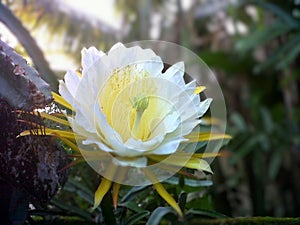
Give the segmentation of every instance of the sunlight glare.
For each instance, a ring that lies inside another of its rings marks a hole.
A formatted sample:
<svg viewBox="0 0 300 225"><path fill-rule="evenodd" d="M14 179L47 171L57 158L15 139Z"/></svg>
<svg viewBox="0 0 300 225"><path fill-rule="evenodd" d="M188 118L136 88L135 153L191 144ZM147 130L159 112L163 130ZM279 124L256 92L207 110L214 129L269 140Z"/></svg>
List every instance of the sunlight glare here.
<svg viewBox="0 0 300 225"><path fill-rule="evenodd" d="M93 17L98 19L106 23L116 29L119 29L121 26L121 20L118 16L115 9L115 1L113 0L98 1L96 0L84 0L86 1L78 0L64 0L65 3L76 10L81 12L90 17Z"/></svg>

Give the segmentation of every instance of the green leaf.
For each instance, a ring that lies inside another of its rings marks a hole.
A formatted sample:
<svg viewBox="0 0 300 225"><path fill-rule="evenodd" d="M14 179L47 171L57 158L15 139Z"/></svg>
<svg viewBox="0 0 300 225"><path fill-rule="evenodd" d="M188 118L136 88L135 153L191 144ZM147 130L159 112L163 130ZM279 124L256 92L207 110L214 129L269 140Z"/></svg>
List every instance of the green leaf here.
<svg viewBox="0 0 300 225"><path fill-rule="evenodd" d="M286 24L278 22L279 23L275 23L268 26L263 29L259 29L257 30L252 34L241 40L237 42L236 47L237 50L241 52L246 52L256 47L264 44L281 35L290 31L293 27L290 26Z"/></svg>
<svg viewBox="0 0 300 225"><path fill-rule="evenodd" d="M220 51L213 52L211 51L204 51L206 50L202 51L198 54L201 59L208 65L215 68L221 69L229 73L230 76L230 74L239 73L244 73L252 68L252 66L254 63L253 59L250 57L238 57L237 54L231 53L227 53Z"/></svg>
<svg viewBox="0 0 300 225"><path fill-rule="evenodd" d="M147 225L156 225L160 224L161 220L167 215L169 214L174 215L175 218L175 213L173 209L169 207L159 207L154 210L146 224Z"/></svg>
<svg viewBox="0 0 300 225"><path fill-rule="evenodd" d="M140 207L139 207L137 203L132 201L127 201L129 202L126 202L118 204L118 206L126 207L128 209L134 212L139 213L148 211Z"/></svg>
<svg viewBox="0 0 300 225"><path fill-rule="evenodd" d="M263 108L260 108L261 117L263 126L263 128L266 132L270 134L274 129L274 123L271 116L269 109L268 111L265 107L261 107Z"/></svg>
<svg viewBox="0 0 300 225"><path fill-rule="evenodd" d="M180 194L178 200L178 204L180 208L182 211L183 212L184 212L187 199L187 193L183 192L181 193Z"/></svg>
<svg viewBox="0 0 300 225"><path fill-rule="evenodd" d="M237 113L233 113L230 118L230 120L239 131L246 131L247 129L247 125L244 119L241 115Z"/></svg>
<svg viewBox="0 0 300 225"><path fill-rule="evenodd" d="M287 25L296 27L299 26L299 22L292 17L291 14L285 11L281 8L274 4L266 2L258 1L257 0L257 5L262 7L270 11L276 15L283 21L287 24Z"/></svg>
<svg viewBox="0 0 300 225"><path fill-rule="evenodd" d="M300 50L300 45L298 45L294 47L281 61L276 67L277 69L281 70L287 68L289 65L290 64L299 56Z"/></svg>
<svg viewBox="0 0 300 225"><path fill-rule="evenodd" d="M13 188L13 191L11 196L9 208L8 212L9 219L12 224L22 224L25 222L27 213L27 210L29 202L28 196L24 191Z"/></svg>
<svg viewBox="0 0 300 225"><path fill-rule="evenodd" d="M256 150L256 144L259 143L261 137L259 136L261 135L254 135L247 139L246 141L235 154L230 160L230 163L234 164L240 159L248 154L252 151Z"/></svg>
<svg viewBox="0 0 300 225"><path fill-rule="evenodd" d="M187 186L194 187L207 187L212 185L213 184L211 180L197 180L193 179L185 178L185 182L183 183ZM174 176L169 178L166 180L162 182L175 185L178 185L179 181L179 178Z"/></svg>
<svg viewBox="0 0 300 225"><path fill-rule="evenodd" d="M149 185L147 186L136 186L130 189L125 195L122 199L121 202L125 202L129 201L135 197L136 195L149 187L151 186Z"/></svg>
<svg viewBox="0 0 300 225"><path fill-rule="evenodd" d="M290 40L285 43L280 47L269 57L261 64L255 67L254 70L255 73L258 73L264 70L269 69L275 69L273 68L279 69L278 66L274 67L273 66L274 64L278 64L280 61L280 60L284 59L295 46L297 46L300 41L300 34L298 34L291 38L290 39Z"/></svg>
<svg viewBox="0 0 300 225"><path fill-rule="evenodd" d="M128 220L126 224L128 225L139 224L140 224L142 219L148 216L151 213L148 211L143 211L145 212L140 212L131 216Z"/></svg>
<svg viewBox="0 0 300 225"><path fill-rule="evenodd" d="M199 210L191 209L187 211L186 214L187 217L192 215L193 216L197 216L213 218L227 218L229 217L225 215L217 212L216 211L206 210Z"/></svg>
<svg viewBox="0 0 300 225"><path fill-rule="evenodd" d="M277 150L276 152L275 150L271 156L271 158L269 164L269 169L268 173L270 178L273 180L274 180L277 175L279 170L281 166L282 161L282 157L280 151Z"/></svg>
<svg viewBox="0 0 300 225"><path fill-rule="evenodd" d="M92 220L92 215L84 210L83 210L76 206L70 205L63 201L58 199L53 199L52 198L51 203L59 208L67 211L88 220Z"/></svg>
<svg viewBox="0 0 300 225"><path fill-rule="evenodd" d="M79 196L90 204L92 205L94 202L94 194L87 188L83 185L81 184L77 181L72 178L69 178L67 183L65 184L64 189L65 190L73 193Z"/></svg>

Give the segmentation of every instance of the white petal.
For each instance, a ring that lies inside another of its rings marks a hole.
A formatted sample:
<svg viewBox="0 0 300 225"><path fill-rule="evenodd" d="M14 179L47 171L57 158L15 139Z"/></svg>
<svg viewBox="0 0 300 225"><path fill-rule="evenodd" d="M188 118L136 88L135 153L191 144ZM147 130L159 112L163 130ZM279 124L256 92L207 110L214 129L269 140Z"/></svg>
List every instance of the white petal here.
<svg viewBox="0 0 300 225"><path fill-rule="evenodd" d="M68 89L65 83L65 81L64 83L61 79L59 82L59 92L62 97L70 104L73 105L74 99L72 95Z"/></svg>
<svg viewBox="0 0 300 225"><path fill-rule="evenodd" d="M132 149L136 149L137 151L144 152L154 149L157 146L163 141L164 137L165 136L158 136L146 141L137 140L132 138L131 138L127 140L124 144L129 148Z"/></svg>
<svg viewBox="0 0 300 225"><path fill-rule="evenodd" d="M87 110L84 112L81 111L85 108L82 107L81 109L76 111L76 114L73 121L72 128L75 132L83 132L82 129L92 134L94 134L96 133L96 129L94 124L93 121L94 121L92 112L88 112Z"/></svg>
<svg viewBox="0 0 300 225"><path fill-rule="evenodd" d="M82 68L84 69L88 69L93 63L101 58L101 57L106 54L104 53L103 52L98 50L94 47L91 47L87 49L85 48L81 51L82 57Z"/></svg>
<svg viewBox="0 0 300 225"><path fill-rule="evenodd" d="M167 79L173 82L180 87L185 86L185 82L183 78L184 72L184 64L183 62L179 62L173 65L169 68L167 70L163 75L163 78Z"/></svg>
<svg viewBox="0 0 300 225"><path fill-rule="evenodd" d="M157 56L152 50L148 49L142 49L138 46L127 48L125 47L121 44L114 46L108 53L108 55L107 60L108 58L110 63L106 62L107 67L109 64L109 68L120 69L121 69L129 65L134 65L140 63L151 61L154 57L155 61Z"/></svg>
<svg viewBox="0 0 300 225"><path fill-rule="evenodd" d="M84 137L89 137L93 135L95 133L87 131L86 127L83 127L79 124L77 122L73 117L68 116L67 118L71 126L73 131L75 132L73 133L79 134Z"/></svg>
<svg viewBox="0 0 300 225"><path fill-rule="evenodd" d="M114 149L120 149L120 150L124 148L124 146L122 143L122 139L119 134L115 131L114 130L108 123L105 116L102 112L99 105L95 105L94 109L95 111L95 116L94 121L97 131L99 135L103 134L105 137L105 138L112 147Z"/></svg>
<svg viewBox="0 0 300 225"><path fill-rule="evenodd" d="M178 111L173 111L173 112L169 114L164 118L163 119L152 132L153 132L153 135L164 134L165 136L165 134L173 132L180 124L181 122L180 115L176 112Z"/></svg>
<svg viewBox="0 0 300 225"><path fill-rule="evenodd" d="M200 107L198 112L198 116L200 117L203 116L210 106L211 102L212 102L212 98L209 98L205 99L206 100L200 102L200 106L198 107Z"/></svg>
<svg viewBox="0 0 300 225"><path fill-rule="evenodd" d="M86 145L96 144L99 148L100 149L103 151L108 152L114 152L114 150L110 148L109 147L98 140L94 138L88 137L87 139L82 142L85 146Z"/></svg>
<svg viewBox="0 0 300 225"><path fill-rule="evenodd" d="M181 126L181 132L183 136L184 136L188 134L198 125L199 125L200 121L201 120L195 119L191 120L188 120L182 123Z"/></svg>
<svg viewBox="0 0 300 225"><path fill-rule="evenodd" d="M110 66L108 57L105 55L100 59L95 61L90 65L88 69L83 69L82 74L83 74L82 83L79 85L83 85L80 88L83 93L88 91L91 92L94 97L93 99L95 99L98 94L99 90L101 90L105 83L109 78L112 74L114 69Z"/></svg>
<svg viewBox="0 0 300 225"><path fill-rule="evenodd" d="M177 94L172 97L172 103L173 101L176 108L176 109L180 115L181 119L181 121L184 121L190 118L196 114L199 110L199 105L200 100L199 95L193 95L195 94L189 95L189 94L186 90L182 90L182 91L179 90Z"/></svg>
<svg viewBox="0 0 300 225"><path fill-rule="evenodd" d="M75 98L78 87L81 80L81 78L77 75L75 71L74 71L71 70L67 72L64 78L64 79L66 86L70 93L73 97L74 98Z"/></svg>
<svg viewBox="0 0 300 225"><path fill-rule="evenodd" d="M123 166L128 166L137 168L146 167L147 165L147 159L146 157L142 157L130 159L127 158L127 159L119 157L115 157L114 156L113 161L116 165Z"/></svg>
<svg viewBox="0 0 300 225"><path fill-rule="evenodd" d="M181 142L187 140L183 138L176 138L178 139L170 140L165 140L163 144L162 144L157 148L150 152L148 153L151 154L155 154L160 155L171 154L175 152L178 148L178 147Z"/></svg>
<svg viewBox="0 0 300 225"><path fill-rule="evenodd" d="M114 44L109 51L110 52L115 50L119 48L126 48L123 43L119 42L115 44Z"/></svg>
<svg viewBox="0 0 300 225"><path fill-rule="evenodd" d="M140 60L136 62L137 68L137 70L143 71L147 71L148 72L150 76L156 76L161 75L161 73L163 69L164 66L162 61L160 57L159 56L155 56L150 59L149 59L142 61Z"/></svg>

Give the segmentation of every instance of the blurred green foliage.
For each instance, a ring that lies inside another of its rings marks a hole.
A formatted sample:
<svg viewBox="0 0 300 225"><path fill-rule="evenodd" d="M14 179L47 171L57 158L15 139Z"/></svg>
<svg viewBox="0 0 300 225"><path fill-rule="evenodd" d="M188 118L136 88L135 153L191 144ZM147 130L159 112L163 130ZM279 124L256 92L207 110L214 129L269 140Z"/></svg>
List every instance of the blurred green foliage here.
<svg viewBox="0 0 300 225"><path fill-rule="evenodd" d="M229 113L229 130L235 139L226 148L233 153L231 157L218 165L218 171L223 174L217 178L215 187L223 185L223 195L216 195L223 197L223 201L229 204L230 208L220 210L233 215L263 215L286 216L299 216L299 190L300 184L298 179L300 154L299 123L299 51L300 19L295 1L246 1L235 9L236 19L240 20L249 25L250 32L246 35L238 35L234 37L233 51L225 51L199 54L220 72L225 73L224 86L224 92L229 104L227 104ZM245 13L248 6L255 7L260 16L255 23L238 15Z"/></svg>

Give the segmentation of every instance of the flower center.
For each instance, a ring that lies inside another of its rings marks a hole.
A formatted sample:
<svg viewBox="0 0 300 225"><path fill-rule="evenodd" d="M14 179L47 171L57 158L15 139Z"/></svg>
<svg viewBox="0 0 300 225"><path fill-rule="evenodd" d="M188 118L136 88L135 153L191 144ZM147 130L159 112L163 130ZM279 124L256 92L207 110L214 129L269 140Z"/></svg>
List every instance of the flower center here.
<svg viewBox="0 0 300 225"><path fill-rule="evenodd" d="M142 70L138 70L135 66L128 66L121 70L116 70L106 83L100 93L98 98L102 111L105 115L109 124L121 137L124 143L131 138L138 140L145 141L149 140L159 135L165 135L166 132L175 120L179 117L177 112L174 112L174 105L168 100L178 89L177 85L173 87L168 81L161 78L149 76L148 72Z"/></svg>
<svg viewBox="0 0 300 225"><path fill-rule="evenodd" d="M134 65L129 65L122 69L116 69L110 77L106 82L103 88L100 92L98 96L98 100L101 107L102 111L106 116L108 122L112 127L112 111L113 105L115 101L122 91L131 83L141 79L149 75L144 71L137 71L136 66Z"/></svg>

